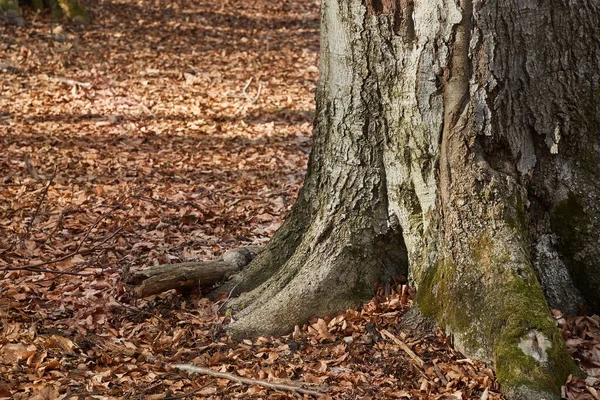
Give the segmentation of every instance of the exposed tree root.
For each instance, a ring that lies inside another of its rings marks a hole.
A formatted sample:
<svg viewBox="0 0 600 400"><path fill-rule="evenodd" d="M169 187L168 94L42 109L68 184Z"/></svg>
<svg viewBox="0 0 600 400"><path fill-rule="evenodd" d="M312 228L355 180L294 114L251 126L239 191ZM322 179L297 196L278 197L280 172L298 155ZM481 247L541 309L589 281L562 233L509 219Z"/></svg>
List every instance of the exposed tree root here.
<svg viewBox="0 0 600 400"><path fill-rule="evenodd" d="M406 265L403 261L402 253L398 251L402 246L399 233L392 230L382 234L360 230L355 232L351 229L364 222L351 218L339 223L326 223L317 217L292 256L273 274L252 291L232 300L229 306L235 310L241 310L235 315L235 319L228 327L234 338L285 333L291 331L295 325L304 321L314 315L330 315L358 305L372 296L377 282L391 279L394 275L406 273Z"/></svg>

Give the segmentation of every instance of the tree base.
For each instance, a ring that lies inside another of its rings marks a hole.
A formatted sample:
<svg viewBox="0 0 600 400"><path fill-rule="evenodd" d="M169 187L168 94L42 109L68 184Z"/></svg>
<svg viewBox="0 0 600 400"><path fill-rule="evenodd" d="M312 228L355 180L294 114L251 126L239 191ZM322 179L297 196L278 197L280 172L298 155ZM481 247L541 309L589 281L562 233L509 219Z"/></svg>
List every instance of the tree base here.
<svg viewBox="0 0 600 400"><path fill-rule="evenodd" d="M330 315L344 311L372 298L378 282L389 282L395 275L407 275L406 255L400 233L392 229L378 234L367 228L355 232L355 227L366 221L353 218L339 219L337 213L326 218L318 217L311 221L309 229L297 229L298 214L302 210L294 209L279 233L271 241L264 252L230 283L217 289L216 293L230 290L238 285L244 290L250 288L248 292L230 301L228 305L234 312L234 319L228 328L234 338L268 335L278 335L290 332L298 324L304 323L309 317ZM285 259L276 257L280 249L288 249Z"/></svg>

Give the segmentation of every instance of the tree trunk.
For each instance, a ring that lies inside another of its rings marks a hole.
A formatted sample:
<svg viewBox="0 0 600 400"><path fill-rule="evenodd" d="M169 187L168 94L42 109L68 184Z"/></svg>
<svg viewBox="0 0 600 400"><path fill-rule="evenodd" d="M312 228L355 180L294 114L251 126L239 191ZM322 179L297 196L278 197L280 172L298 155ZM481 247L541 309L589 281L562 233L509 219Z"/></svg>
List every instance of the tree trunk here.
<svg viewBox="0 0 600 400"><path fill-rule="evenodd" d="M85 7L84 7L76 0L48 0L49 4L52 9L60 9L64 15L75 22L80 24L87 25L90 21L88 13Z"/></svg>
<svg viewBox="0 0 600 400"><path fill-rule="evenodd" d="M0 11L6 13L6 17L8 21L12 24L19 26L23 26L24 22L18 2L18 0L0 0Z"/></svg>
<svg viewBox="0 0 600 400"><path fill-rule="evenodd" d="M84 7L76 0L30 0L31 5L35 10L40 11L46 8L50 9L54 18L61 18L65 16L77 23L87 25L90 21L89 15L85 7ZM0 10L5 11L10 22L19 26L25 25L21 13L18 0L0 0Z"/></svg>
<svg viewBox="0 0 600 400"><path fill-rule="evenodd" d="M325 0L322 9L321 61L313 148L305 184L290 215L259 258L221 290L249 291L234 302L233 308L244 308L229 327L235 336L283 333L313 314L323 315L340 311L371 296L375 282L409 270L410 278L417 291L416 306L423 316L430 317L454 336L455 346L467 355L492 362L508 399L558 398L561 385L574 370L548 306L576 314L583 306L600 311L599 181L595 176L600 159L600 4L591 0L529 1L364 0Z"/></svg>

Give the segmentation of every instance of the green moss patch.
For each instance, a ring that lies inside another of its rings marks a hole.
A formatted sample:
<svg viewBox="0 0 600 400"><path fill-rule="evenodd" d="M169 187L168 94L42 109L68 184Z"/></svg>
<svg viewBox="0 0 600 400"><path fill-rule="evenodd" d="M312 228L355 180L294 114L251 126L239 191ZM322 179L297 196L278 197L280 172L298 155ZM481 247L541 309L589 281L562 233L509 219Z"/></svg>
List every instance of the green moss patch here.
<svg viewBox="0 0 600 400"><path fill-rule="evenodd" d="M458 337L466 353L477 354L483 353L494 362L499 382L506 388L525 387L536 392L558 394L568 375L577 371L551 316L540 286L530 266L524 264L522 268L515 268L507 249L499 248L497 243L487 235L472 240L471 265L461 269L446 259L429 270L420 284L416 299L417 305L424 315L431 317ZM542 351L548 362L539 362L518 347L531 331L538 332L551 343L550 347ZM524 254L521 258L528 259Z"/></svg>
<svg viewBox="0 0 600 400"><path fill-rule="evenodd" d="M85 24L89 23L89 16L86 9L82 6L81 6L77 0L57 0L60 7L66 16L76 22Z"/></svg>

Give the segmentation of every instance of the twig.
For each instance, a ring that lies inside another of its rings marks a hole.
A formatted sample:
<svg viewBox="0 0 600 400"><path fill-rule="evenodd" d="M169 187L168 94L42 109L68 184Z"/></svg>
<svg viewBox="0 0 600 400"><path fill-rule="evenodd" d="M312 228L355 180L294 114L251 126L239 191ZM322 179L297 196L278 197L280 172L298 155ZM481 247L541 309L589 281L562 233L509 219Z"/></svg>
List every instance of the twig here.
<svg viewBox="0 0 600 400"><path fill-rule="evenodd" d="M239 283L232 288L227 297L223 303L219 308L217 311L216 315L218 318L218 313L222 310L230 299L234 291L239 284Z"/></svg>
<svg viewBox="0 0 600 400"><path fill-rule="evenodd" d="M56 165L53 174L49 179L47 184L43 190L41 198L37 205L36 209L32 217L27 226L23 237L22 242L26 241L29 237L30 231L34 224L34 222L38 215L42 205L45 200L47 196L48 191L57 173L57 167Z"/></svg>
<svg viewBox="0 0 600 400"><path fill-rule="evenodd" d="M411 358L414 361L418 364L418 366L422 368L424 365L424 361L407 346L404 342L388 331L384 329L383 328L380 332L382 335L387 337L393 341L403 349Z"/></svg>
<svg viewBox="0 0 600 400"><path fill-rule="evenodd" d="M26 168L29 174L37 181L40 181L44 179L38 174L38 173L35 167L32 162L29 154L25 154L24 160Z"/></svg>
<svg viewBox="0 0 600 400"><path fill-rule="evenodd" d="M12 243L10 243L8 247L2 250L0 250L0 256L4 255L3 254L8 252L14 248L15 244L13 241Z"/></svg>
<svg viewBox="0 0 600 400"><path fill-rule="evenodd" d="M259 81L258 86L257 93L255 97L249 102L253 103L256 102L260 96L262 88L262 82Z"/></svg>
<svg viewBox="0 0 600 400"><path fill-rule="evenodd" d="M62 275L83 276L92 276L96 274L90 273L83 273L67 271L59 271L47 269L40 268L18 267L11 267L9 268L3 269L0 271L21 270L25 270L33 272L42 273L50 273L58 275Z"/></svg>
<svg viewBox="0 0 600 400"><path fill-rule="evenodd" d="M0 271L12 271L25 270L33 272L48 273L53 273L59 275L67 275L88 276L94 274L84 274L76 272L64 271L57 271L38 268L42 266L52 264L66 260L78 254L86 254L101 250L105 250L107 249L100 246L115 237L122 229L122 227L117 228L114 232L99 243L89 249L83 250L81 248L95 227L104 219L105 219L111 215L123 205L130 197L128 196L111 209L110 211L97 217L93 224L88 228L83 237L79 242L75 250L61 257L50 260L18 267L7 267L0 269ZM55 172L46 188L43 198L56 174L56 167ZM38 213L41 202L34 216Z"/></svg>
<svg viewBox="0 0 600 400"><path fill-rule="evenodd" d="M172 207L176 207L189 206L200 211L205 211L206 208L193 203L192 201L178 202L173 202L161 199L154 198L141 195L134 195L133 197L138 199L144 201L161 204Z"/></svg>
<svg viewBox="0 0 600 400"><path fill-rule="evenodd" d="M176 364L170 366L176 369L193 373L197 373L207 375L240 383L250 385L256 385L275 390L296 392L320 397L326 395L322 392L305 388L301 386L293 384L274 383L266 381L243 377L229 373L216 371L209 368L205 368L187 364Z"/></svg>
<svg viewBox="0 0 600 400"><path fill-rule="evenodd" d="M14 187L33 186L37 184L37 182L28 182L24 183L0 183L0 186L5 187ZM3 180L7 180L11 177L7 177Z"/></svg>
<svg viewBox="0 0 600 400"><path fill-rule="evenodd" d="M59 271L42 269L38 267L55 263L63 261L78 254L81 255L92 253L92 252L101 250L105 250L108 248L100 248L98 245L90 249L82 250L78 252L72 252L64 256L54 259L47 261L32 264L24 266L14 267L7 267L0 269L0 271L11 271L26 270L34 272L49 272L58 274L75 275L83 275L83 274L66 271ZM91 274L85 274L88 275L93 275Z"/></svg>
<svg viewBox="0 0 600 400"><path fill-rule="evenodd" d="M45 270L39 269L39 267L63 261L68 259L76 255L88 254L100 250L106 250L106 248L101 248L100 246L105 243L112 238L123 229L120 226L115 232L98 244L89 249L82 250L80 249L77 250L55 259L50 260L19 267L7 267L0 269L0 271L8 271L27 270L35 272L49 272L59 274L68 274L66 275L75 274L80 275L82 274L65 271L61 271Z"/></svg>
<svg viewBox="0 0 600 400"><path fill-rule="evenodd" d="M246 91L248 91L247 90L252 82L254 78L255 77L251 77L246 83L242 91L242 93L243 97L247 98L249 97Z"/></svg>
<svg viewBox="0 0 600 400"><path fill-rule="evenodd" d="M101 221L111 215L118 209L120 209L122 205L128 198L126 198L121 202L112 208L113 209L108 212L97 217L95 221L86 232L83 237L80 241L75 251L77 251L81 248L83 244L87 239L91 233L91 232L100 222Z"/></svg>
<svg viewBox="0 0 600 400"><path fill-rule="evenodd" d="M167 322L158 316L148 311L143 310L137 307L131 306L117 302L118 301L114 301L108 304L110 305L128 310L142 314L152 317L156 318L163 326L164 327L168 326Z"/></svg>
<svg viewBox="0 0 600 400"><path fill-rule="evenodd" d="M54 236L54 235L63 225L65 210L63 210L59 213L57 221L52 230L46 237L44 241L41 243L46 243L50 238Z"/></svg>
<svg viewBox="0 0 600 400"><path fill-rule="evenodd" d="M253 103L257 101L261 93L262 87L262 82L258 81L258 86L257 93L255 97L250 96L247 92L247 90L252 82L254 78L252 76L247 82L244 87L242 91L243 96L249 103Z"/></svg>
<svg viewBox="0 0 600 400"><path fill-rule="evenodd" d="M59 77L49 77L47 78L51 81L62 83L73 86L90 87L92 84L88 82L84 82L78 81L71 79Z"/></svg>

